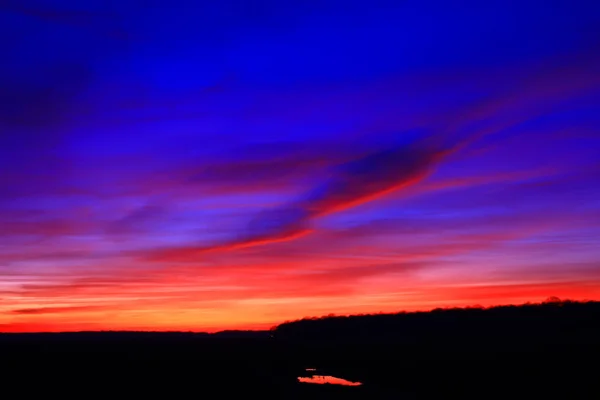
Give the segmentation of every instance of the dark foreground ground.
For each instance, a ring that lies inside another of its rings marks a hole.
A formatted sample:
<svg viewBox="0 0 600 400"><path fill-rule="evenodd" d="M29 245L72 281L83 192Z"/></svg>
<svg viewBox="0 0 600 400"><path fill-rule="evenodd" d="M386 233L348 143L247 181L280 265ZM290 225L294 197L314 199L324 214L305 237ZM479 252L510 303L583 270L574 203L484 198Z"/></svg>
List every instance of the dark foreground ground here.
<svg viewBox="0 0 600 400"><path fill-rule="evenodd" d="M126 333L100 333L0 335L1 382L3 398L149 398L180 399L195 398L352 399L600 399L600 303L572 303L568 302L524 307L506 307L487 310L455 310L426 313L308 320L281 325L272 332L219 335ZM364 383L358 387L301 384L297 380L307 367L318 367L320 372Z"/></svg>

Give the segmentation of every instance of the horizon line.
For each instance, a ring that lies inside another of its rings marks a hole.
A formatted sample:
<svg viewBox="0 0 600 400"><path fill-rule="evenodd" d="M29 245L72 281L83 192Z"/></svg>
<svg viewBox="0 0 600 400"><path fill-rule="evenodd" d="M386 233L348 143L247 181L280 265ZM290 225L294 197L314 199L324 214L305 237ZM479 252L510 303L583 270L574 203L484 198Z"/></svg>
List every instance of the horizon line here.
<svg viewBox="0 0 600 400"><path fill-rule="evenodd" d="M270 332L282 325L309 320L322 320L332 318L341 318L362 317L380 315L390 315L407 314L430 313L440 310L444 311L476 309L487 310L496 308L509 307L538 306L545 305L569 303L595 303L600 302L600 300L587 299L577 300L567 298L563 299L553 296L549 296L545 300L537 302L528 301L523 303L508 303L484 306L477 304L465 306L457 306L437 307L424 310L401 310L394 312L381 312L350 314L338 314L332 313L319 316L307 316L297 319L284 321L265 329L225 329L212 331L208 330L201 331L189 330L156 330L134 329L114 330L108 329L104 330L40 331L4 332L0 331L0 335L65 334L100 333L136 333L185 334L196 334L215 335L225 333L245 332L252 333Z"/></svg>

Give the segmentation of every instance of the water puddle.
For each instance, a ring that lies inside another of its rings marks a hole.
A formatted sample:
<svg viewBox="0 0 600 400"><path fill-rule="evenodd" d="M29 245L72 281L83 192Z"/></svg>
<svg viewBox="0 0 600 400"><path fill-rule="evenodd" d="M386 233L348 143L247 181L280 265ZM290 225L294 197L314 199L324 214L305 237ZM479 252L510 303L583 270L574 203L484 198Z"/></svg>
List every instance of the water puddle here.
<svg viewBox="0 0 600 400"><path fill-rule="evenodd" d="M322 375L314 374L317 370L314 368L306 368L305 371L311 375L307 376L298 377L298 381L303 383L322 384L329 384L347 386L359 386L363 384L360 382L355 382L349 381L345 379L336 377L329 375Z"/></svg>

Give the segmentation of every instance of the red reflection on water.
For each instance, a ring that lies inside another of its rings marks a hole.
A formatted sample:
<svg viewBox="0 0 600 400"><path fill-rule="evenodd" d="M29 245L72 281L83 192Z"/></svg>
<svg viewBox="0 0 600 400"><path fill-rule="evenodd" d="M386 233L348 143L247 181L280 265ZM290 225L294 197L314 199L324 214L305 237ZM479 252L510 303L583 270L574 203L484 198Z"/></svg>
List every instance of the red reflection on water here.
<svg viewBox="0 0 600 400"><path fill-rule="evenodd" d="M320 384L331 384L349 386L359 386L363 384L360 382L352 382L344 379L326 375L314 375L310 377L298 377L299 382L307 383Z"/></svg>

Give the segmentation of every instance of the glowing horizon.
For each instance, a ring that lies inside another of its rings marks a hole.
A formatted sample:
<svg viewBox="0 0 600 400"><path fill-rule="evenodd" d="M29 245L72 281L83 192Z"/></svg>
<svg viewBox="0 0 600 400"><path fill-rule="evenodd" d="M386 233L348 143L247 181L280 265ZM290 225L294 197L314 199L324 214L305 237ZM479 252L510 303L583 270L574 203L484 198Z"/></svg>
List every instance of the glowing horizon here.
<svg viewBox="0 0 600 400"><path fill-rule="evenodd" d="M600 300L600 74L600 53L593 32L600 6L559 1L549 7L536 0L511 4L498 0L462 8L441 2L350 2L325 1L317 8L273 2L251 6L240 0L201 5L185 0L179 8L161 0L144 7L126 1L107 10L101 2L64 0L60 5L0 5L0 24L14 30L15 41L0 68L0 332L108 330L213 331L232 329L267 329L281 322L314 316L425 310L440 307L513 304L542 301L551 296L580 300Z"/></svg>

